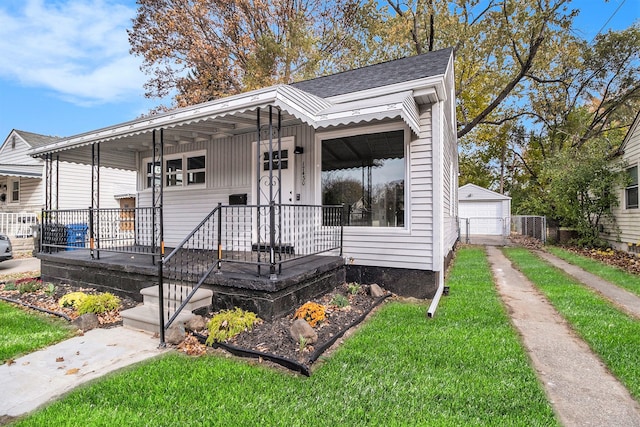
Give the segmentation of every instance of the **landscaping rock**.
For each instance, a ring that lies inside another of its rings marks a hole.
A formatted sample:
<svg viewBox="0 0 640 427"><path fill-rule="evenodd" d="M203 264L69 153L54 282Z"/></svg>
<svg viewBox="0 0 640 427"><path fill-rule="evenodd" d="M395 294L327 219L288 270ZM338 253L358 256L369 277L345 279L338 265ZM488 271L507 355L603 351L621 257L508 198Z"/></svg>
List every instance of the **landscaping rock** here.
<svg viewBox="0 0 640 427"><path fill-rule="evenodd" d="M184 326L180 325L181 326L173 326L169 328L166 332L165 337L165 343L172 345L178 345L184 340L186 335Z"/></svg>
<svg viewBox="0 0 640 427"><path fill-rule="evenodd" d="M73 325L84 332L97 328L99 324L98 316L93 313L86 313L73 320L72 323Z"/></svg>
<svg viewBox="0 0 640 427"><path fill-rule="evenodd" d="M291 336L295 342L300 342L300 337L304 338L307 344L313 344L317 342L318 338L317 332L308 324L308 322L302 319L296 319L291 326L290 331Z"/></svg>
<svg viewBox="0 0 640 427"><path fill-rule="evenodd" d="M197 315L185 323L185 328L194 331L199 331L203 330L207 328L207 322L205 318L203 316Z"/></svg>
<svg viewBox="0 0 640 427"><path fill-rule="evenodd" d="M383 288L376 284L371 284L369 288L370 295L375 298L378 298L384 296L386 292Z"/></svg>

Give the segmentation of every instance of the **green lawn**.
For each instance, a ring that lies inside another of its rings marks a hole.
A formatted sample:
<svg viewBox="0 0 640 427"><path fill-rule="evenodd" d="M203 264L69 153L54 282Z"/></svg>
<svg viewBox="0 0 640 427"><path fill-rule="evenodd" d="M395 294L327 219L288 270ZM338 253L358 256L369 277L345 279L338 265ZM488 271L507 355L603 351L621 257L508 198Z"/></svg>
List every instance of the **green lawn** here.
<svg viewBox="0 0 640 427"><path fill-rule="evenodd" d="M612 373L625 385L636 399L640 399L640 368L640 321L618 310L615 306L593 291L544 261L527 250L514 248L503 250L507 256L545 295L562 316L569 322L574 329L588 344L607 366Z"/></svg>
<svg viewBox="0 0 640 427"><path fill-rule="evenodd" d="M629 273L619 268L607 265L584 256L578 255L567 250L556 247L549 247L548 251L556 256L589 272L600 277L605 280L640 296L640 276Z"/></svg>
<svg viewBox="0 0 640 427"><path fill-rule="evenodd" d="M0 347L0 362L4 363L8 360L60 341L73 336L74 332L64 320L38 314L34 311L28 312L11 304L0 301Z"/></svg>
<svg viewBox="0 0 640 427"><path fill-rule="evenodd" d="M141 364L79 389L19 424L31 426L70 425L160 425L171 426L214 425L218 426L259 425L307 426L318 425L364 425L387 426L410 425L448 426L496 425L523 426L550 426L558 423L496 293L484 251L476 248L464 248L459 251L448 281L452 294L443 298L434 319L426 319L426 305L392 302L387 304L366 324L308 378L221 356L194 358L173 354Z"/></svg>

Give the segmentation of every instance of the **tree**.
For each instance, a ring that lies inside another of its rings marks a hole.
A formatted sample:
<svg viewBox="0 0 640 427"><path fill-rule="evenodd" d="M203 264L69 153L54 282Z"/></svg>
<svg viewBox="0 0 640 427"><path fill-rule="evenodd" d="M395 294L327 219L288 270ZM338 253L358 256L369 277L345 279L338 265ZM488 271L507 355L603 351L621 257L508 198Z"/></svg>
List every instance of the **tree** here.
<svg viewBox="0 0 640 427"><path fill-rule="evenodd" d="M280 82L287 83L299 79L313 77L327 70L333 70L340 58L348 57L350 31L359 3L354 0L336 0L331 2L283 0L138 0L139 7L132 28L128 33L132 53L143 57L143 70L152 76L145 86L147 97L164 97L175 92L176 103L180 106L201 102Z"/></svg>
<svg viewBox="0 0 640 427"><path fill-rule="evenodd" d="M614 165L610 156L603 155L609 143L603 138L596 141L592 141L590 145L582 148L572 147L545 160L540 175L540 180L546 184L546 191L534 203L538 204L541 213L558 222L560 226L571 227L579 233L581 245L596 247L605 245L599 238L599 227L604 219L612 219L611 208L619 205L615 190L624 184L626 177L622 165Z"/></svg>

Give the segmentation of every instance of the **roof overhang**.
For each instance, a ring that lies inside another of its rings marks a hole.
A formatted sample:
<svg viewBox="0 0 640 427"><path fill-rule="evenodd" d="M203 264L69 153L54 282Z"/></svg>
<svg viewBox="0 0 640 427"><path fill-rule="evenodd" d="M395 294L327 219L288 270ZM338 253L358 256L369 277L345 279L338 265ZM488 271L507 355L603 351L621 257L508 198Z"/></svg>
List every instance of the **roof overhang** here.
<svg viewBox="0 0 640 427"><path fill-rule="evenodd" d="M0 165L0 176L12 177L31 178L42 178L42 166L38 165Z"/></svg>
<svg viewBox="0 0 640 427"><path fill-rule="evenodd" d="M288 85L277 85L236 95L135 120L78 135L60 139L49 145L31 149L29 153L35 157L42 157L46 154L70 151L62 157L66 161L85 163L90 162L91 145L107 143L105 148L109 148L111 155L102 157L113 167L136 169L131 155L126 159L126 153L148 151L152 146L152 131L162 129L164 133L163 140L169 144L179 144L231 136L257 131L257 116L268 118L267 108L274 107L282 113L283 126L304 123L315 129L380 120L401 118L416 135L419 131L418 104L437 102L447 98L443 76L436 76L324 99Z"/></svg>

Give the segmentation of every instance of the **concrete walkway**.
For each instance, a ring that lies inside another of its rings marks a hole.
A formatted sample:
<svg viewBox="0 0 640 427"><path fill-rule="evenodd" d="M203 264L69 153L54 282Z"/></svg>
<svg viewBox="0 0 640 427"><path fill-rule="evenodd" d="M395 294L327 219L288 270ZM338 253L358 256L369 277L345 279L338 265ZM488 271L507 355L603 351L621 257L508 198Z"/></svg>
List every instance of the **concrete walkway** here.
<svg viewBox="0 0 640 427"><path fill-rule="evenodd" d="M633 316L640 319L640 297L624 289L610 283L597 276L592 274L553 255L544 251L535 251L536 254L551 264L562 270L583 284L595 290L618 306L624 311Z"/></svg>
<svg viewBox="0 0 640 427"><path fill-rule="evenodd" d="M640 426L640 407L627 390L606 368L583 341L577 337L565 321L550 304L522 274L513 268L507 258L496 247L488 246L487 251L497 285L497 289L507 308L514 325L520 334L534 366L559 419L565 427L578 426Z"/></svg>
<svg viewBox="0 0 640 427"><path fill-rule="evenodd" d="M116 370L161 354L164 350L158 348L159 340L150 334L121 327L106 329L95 329L87 332L82 336L75 337L17 359L11 365L7 364L0 365L0 426L14 417L22 416L55 399L82 384Z"/></svg>

